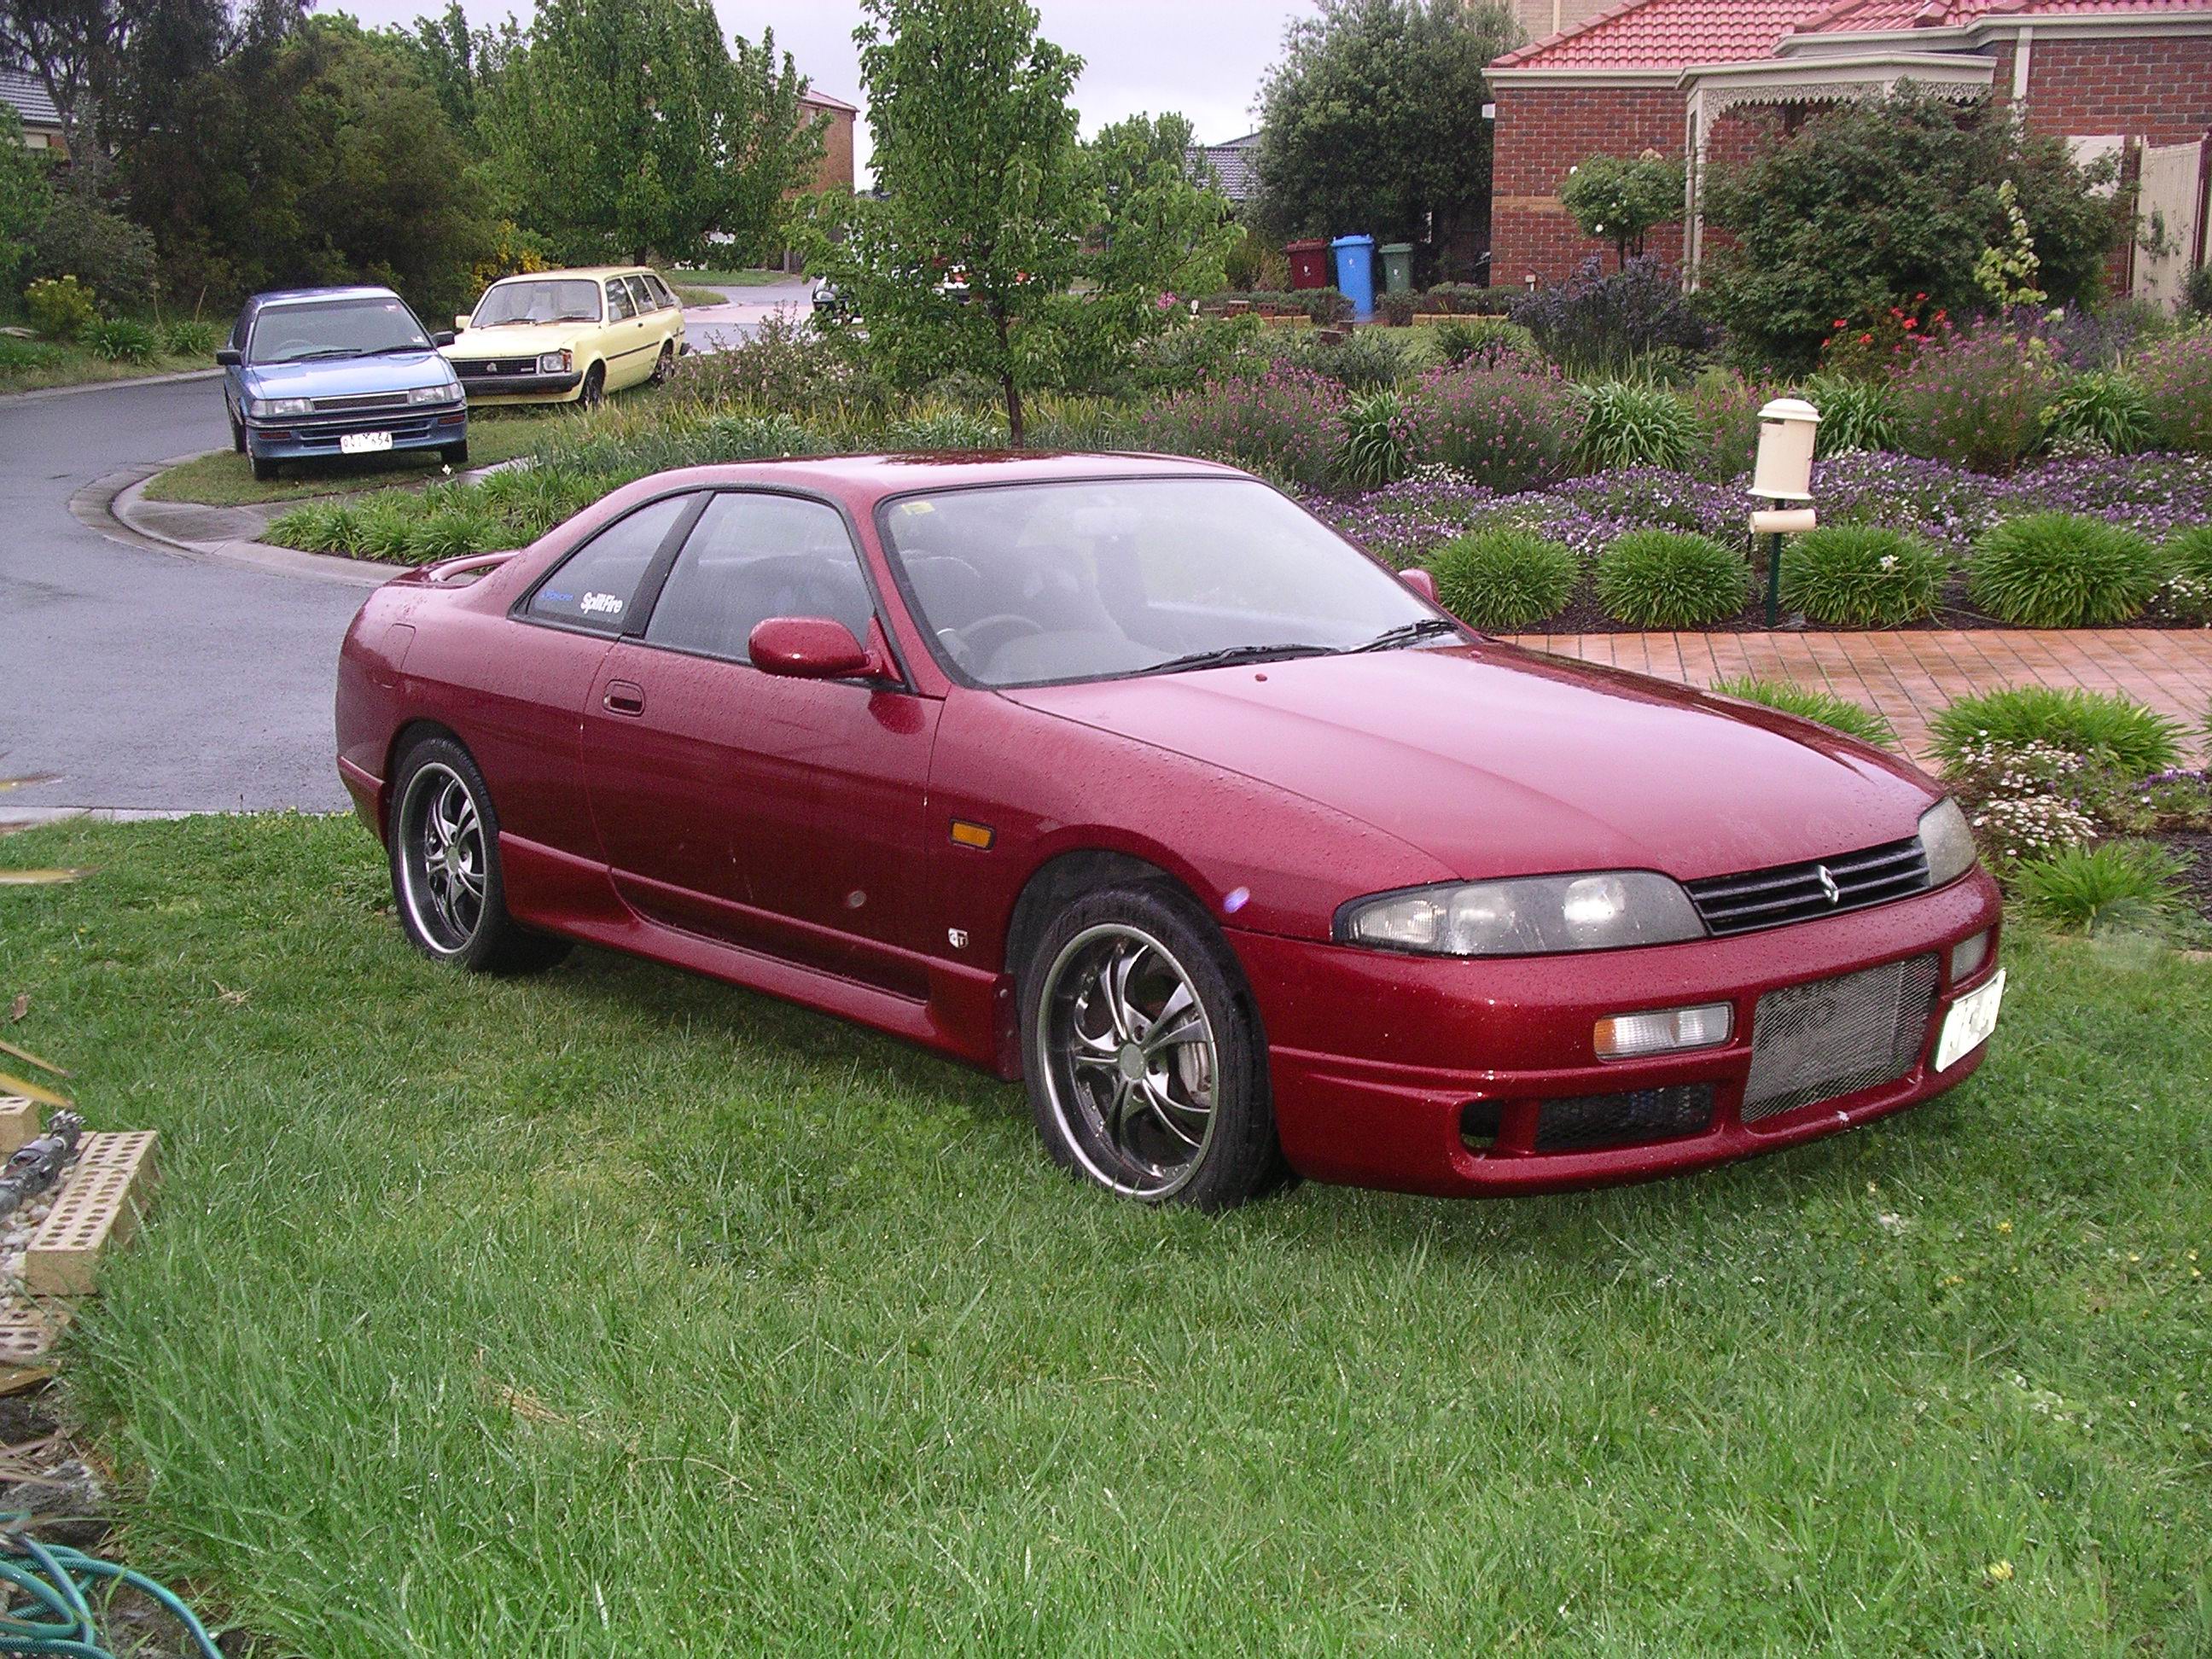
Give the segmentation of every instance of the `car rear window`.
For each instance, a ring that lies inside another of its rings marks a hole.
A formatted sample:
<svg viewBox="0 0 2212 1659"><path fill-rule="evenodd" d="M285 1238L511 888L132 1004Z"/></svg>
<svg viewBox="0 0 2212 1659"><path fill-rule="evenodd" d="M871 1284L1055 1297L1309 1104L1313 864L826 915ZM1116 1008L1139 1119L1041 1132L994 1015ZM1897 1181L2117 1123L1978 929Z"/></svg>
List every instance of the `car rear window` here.
<svg viewBox="0 0 2212 1659"><path fill-rule="evenodd" d="M610 634L622 633L629 618L640 583L653 557L696 497L688 494L665 498L639 508L606 527L568 556L541 584L526 606L526 614L535 619Z"/></svg>
<svg viewBox="0 0 2212 1659"><path fill-rule="evenodd" d="M629 276L624 279L637 312L641 315L657 309L658 305L647 283L641 276Z"/></svg>

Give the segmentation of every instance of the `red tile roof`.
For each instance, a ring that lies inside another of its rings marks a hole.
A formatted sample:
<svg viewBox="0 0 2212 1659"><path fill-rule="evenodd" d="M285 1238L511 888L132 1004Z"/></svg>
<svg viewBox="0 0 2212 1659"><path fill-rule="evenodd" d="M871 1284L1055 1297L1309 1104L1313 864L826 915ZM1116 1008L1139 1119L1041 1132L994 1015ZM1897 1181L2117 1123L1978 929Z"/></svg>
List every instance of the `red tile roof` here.
<svg viewBox="0 0 2212 1659"><path fill-rule="evenodd" d="M1496 60L1498 68L1589 68L1674 69L1691 64L1756 59L1768 56L1791 26L1818 8L1815 0L1627 0L1575 27L1542 39Z"/></svg>
<svg viewBox="0 0 2212 1659"><path fill-rule="evenodd" d="M1825 6L1814 0L1627 0L1586 21L1496 59L1495 68L1666 70L1698 64L1752 60L1771 56L1779 40L1792 33L1900 31L1966 24L1982 17L2018 19L2064 15L2190 12L2205 9L2205 0L1832 0Z"/></svg>

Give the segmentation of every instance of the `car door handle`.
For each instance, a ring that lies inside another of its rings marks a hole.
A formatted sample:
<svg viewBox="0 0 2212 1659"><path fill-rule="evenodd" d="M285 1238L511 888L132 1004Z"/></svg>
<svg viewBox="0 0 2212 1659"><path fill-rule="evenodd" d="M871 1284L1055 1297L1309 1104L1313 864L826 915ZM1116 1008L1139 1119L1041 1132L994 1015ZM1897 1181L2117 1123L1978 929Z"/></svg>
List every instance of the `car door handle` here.
<svg viewBox="0 0 2212 1659"><path fill-rule="evenodd" d="M645 697L641 688L630 682L616 680L609 682L603 698L604 707L611 713L627 715L638 715L642 714L645 705Z"/></svg>

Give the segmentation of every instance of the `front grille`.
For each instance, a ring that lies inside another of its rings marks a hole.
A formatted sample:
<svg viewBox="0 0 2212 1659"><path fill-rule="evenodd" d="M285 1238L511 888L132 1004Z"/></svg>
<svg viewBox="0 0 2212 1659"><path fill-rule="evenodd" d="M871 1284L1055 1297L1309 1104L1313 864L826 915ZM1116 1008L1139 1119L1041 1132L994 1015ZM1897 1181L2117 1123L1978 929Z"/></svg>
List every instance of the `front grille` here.
<svg viewBox="0 0 2212 1659"><path fill-rule="evenodd" d="M1789 987L1764 994L1755 1006L1752 1031L1752 1062L1741 1115L1745 1122L1752 1122L1893 1080L1911 1069L1923 1046L1938 982L1937 957L1929 953L1824 981Z"/></svg>
<svg viewBox="0 0 2212 1659"><path fill-rule="evenodd" d="M1887 902L1924 890L1929 875L1924 850L1917 836L1828 859L1690 882L1684 884L1710 933L1723 936L1779 926Z"/></svg>
<svg viewBox="0 0 2212 1659"><path fill-rule="evenodd" d="M536 372L538 359L533 357L516 360L457 360L452 364L458 375L472 378L527 374Z"/></svg>
<svg viewBox="0 0 2212 1659"><path fill-rule="evenodd" d="M1534 1147L1540 1152L1586 1150L1664 1140L1702 1133L1711 1126L1715 1091L1709 1083L1638 1090L1630 1092L1540 1100Z"/></svg>
<svg viewBox="0 0 2212 1659"><path fill-rule="evenodd" d="M405 408L408 404L408 395L403 392L315 398L312 400L312 409L318 414Z"/></svg>

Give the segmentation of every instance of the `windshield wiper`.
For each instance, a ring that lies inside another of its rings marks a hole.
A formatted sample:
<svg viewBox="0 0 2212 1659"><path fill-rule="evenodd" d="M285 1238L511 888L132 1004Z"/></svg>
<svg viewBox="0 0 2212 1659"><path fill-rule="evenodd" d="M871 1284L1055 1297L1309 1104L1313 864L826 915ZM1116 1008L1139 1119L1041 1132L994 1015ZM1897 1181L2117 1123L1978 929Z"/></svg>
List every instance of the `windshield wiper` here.
<svg viewBox="0 0 2212 1659"><path fill-rule="evenodd" d="M1456 635L1461 631L1457 626L1443 618L1431 617L1419 619L1391 629L1367 642L1352 648L1355 652L1367 652L1395 648L1434 635L1447 633Z"/></svg>
<svg viewBox="0 0 2212 1659"><path fill-rule="evenodd" d="M325 348L282 358L267 360L273 363L287 363L362 356L357 348Z"/></svg>
<svg viewBox="0 0 2212 1659"><path fill-rule="evenodd" d="M1133 677L1228 665L1242 662L1274 659L1335 653L1338 647L1306 642L1241 645L1189 653L1133 671Z"/></svg>
<svg viewBox="0 0 2212 1659"><path fill-rule="evenodd" d="M368 356L390 355L403 352L426 352L434 349L426 343L408 343L390 344L367 349L356 355Z"/></svg>

